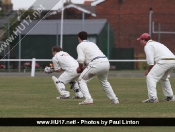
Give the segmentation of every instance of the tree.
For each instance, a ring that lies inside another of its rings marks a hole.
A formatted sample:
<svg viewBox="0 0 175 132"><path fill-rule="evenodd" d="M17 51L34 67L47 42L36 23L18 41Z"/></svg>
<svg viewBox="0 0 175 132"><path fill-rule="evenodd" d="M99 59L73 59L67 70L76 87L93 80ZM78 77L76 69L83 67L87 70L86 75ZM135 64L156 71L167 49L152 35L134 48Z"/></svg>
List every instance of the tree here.
<svg viewBox="0 0 175 132"><path fill-rule="evenodd" d="M6 23L4 27L4 31L6 31L4 35L2 40L10 45L10 52L11 50L10 54L12 54L9 56L13 56L13 48L16 43L13 42L18 41L18 37L17 36L19 35L15 34L15 30L16 32L18 28L19 30L18 26L19 26L23 23L24 19L26 21L30 21L39 19L40 15L39 13L31 8L27 10L20 10L15 13L14 17L10 19L8 23ZM8 40L12 40L13 41L8 41ZM25 26L27 26L26 24ZM12 38L14 39L11 39Z"/></svg>
<svg viewBox="0 0 175 132"><path fill-rule="evenodd" d="M4 9L2 7L2 0L0 0L0 17L4 16Z"/></svg>
<svg viewBox="0 0 175 132"><path fill-rule="evenodd" d="M23 20L28 21L34 20L38 20L40 16L39 14L35 13L36 11L31 8L27 9L29 10L20 10L16 12L14 17L9 20L9 23L6 23L4 29L6 32L7 30L6 36L5 34L4 40L9 39L7 38L15 33L13 32L17 30L16 29L20 24ZM11 27L9 28L10 34L8 34L8 27Z"/></svg>

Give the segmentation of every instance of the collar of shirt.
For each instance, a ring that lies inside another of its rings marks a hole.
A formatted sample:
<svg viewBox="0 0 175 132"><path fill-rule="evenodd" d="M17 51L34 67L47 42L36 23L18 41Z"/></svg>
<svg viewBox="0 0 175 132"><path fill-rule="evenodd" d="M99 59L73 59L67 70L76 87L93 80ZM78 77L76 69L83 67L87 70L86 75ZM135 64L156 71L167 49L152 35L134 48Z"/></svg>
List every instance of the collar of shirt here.
<svg viewBox="0 0 175 132"><path fill-rule="evenodd" d="M146 43L153 42L153 40L152 40L150 40Z"/></svg>
<svg viewBox="0 0 175 132"><path fill-rule="evenodd" d="M88 40L84 40L81 42L90 42Z"/></svg>

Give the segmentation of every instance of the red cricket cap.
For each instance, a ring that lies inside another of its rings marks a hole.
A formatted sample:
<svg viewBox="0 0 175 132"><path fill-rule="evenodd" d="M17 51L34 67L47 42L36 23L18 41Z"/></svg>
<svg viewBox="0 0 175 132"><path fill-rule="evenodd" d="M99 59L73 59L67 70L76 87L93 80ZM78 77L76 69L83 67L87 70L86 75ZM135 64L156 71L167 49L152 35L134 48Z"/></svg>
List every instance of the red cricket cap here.
<svg viewBox="0 0 175 132"><path fill-rule="evenodd" d="M146 39L150 39L151 38L149 34L148 33L144 33L138 38L137 39L137 40Z"/></svg>

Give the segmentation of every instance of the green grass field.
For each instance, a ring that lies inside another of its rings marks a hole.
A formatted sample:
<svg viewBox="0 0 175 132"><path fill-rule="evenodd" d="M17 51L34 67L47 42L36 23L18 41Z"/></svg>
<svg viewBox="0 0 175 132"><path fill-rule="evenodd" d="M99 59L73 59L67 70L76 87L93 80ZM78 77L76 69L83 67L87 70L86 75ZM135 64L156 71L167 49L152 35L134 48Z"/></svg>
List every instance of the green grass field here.
<svg viewBox="0 0 175 132"><path fill-rule="evenodd" d="M145 80L145 77L109 77L109 81L112 85L113 89L120 101L120 105L113 105L107 97L101 87L97 78L95 78L88 83L89 89L94 101L94 105L79 105L77 104L83 100L79 99L55 100L59 95L50 77L4 77L0 76L0 117L175 117L175 102L164 102L163 100L164 98L160 83L158 83L157 88L159 100L159 103L151 104L145 104L141 103L142 100L147 99L147 92ZM150 132L154 131L157 132L161 131L165 132L174 131L175 127L0 127L0 132L35 132L55 132L59 131L60 132L64 131L77 132L81 131L86 132L94 131L97 132L113 131L130 132L145 132L149 131ZM175 91L175 78L170 78L174 93ZM73 91L69 89L69 85L66 85L67 90L71 91L71 95L74 95Z"/></svg>

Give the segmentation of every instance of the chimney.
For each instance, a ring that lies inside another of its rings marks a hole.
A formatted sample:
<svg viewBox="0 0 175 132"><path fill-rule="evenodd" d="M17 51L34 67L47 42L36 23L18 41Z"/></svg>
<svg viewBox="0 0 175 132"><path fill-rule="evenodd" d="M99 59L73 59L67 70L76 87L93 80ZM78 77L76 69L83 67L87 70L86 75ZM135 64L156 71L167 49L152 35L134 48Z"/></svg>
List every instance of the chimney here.
<svg viewBox="0 0 175 132"><path fill-rule="evenodd" d="M84 3L85 4L90 4L95 0L85 0Z"/></svg>

